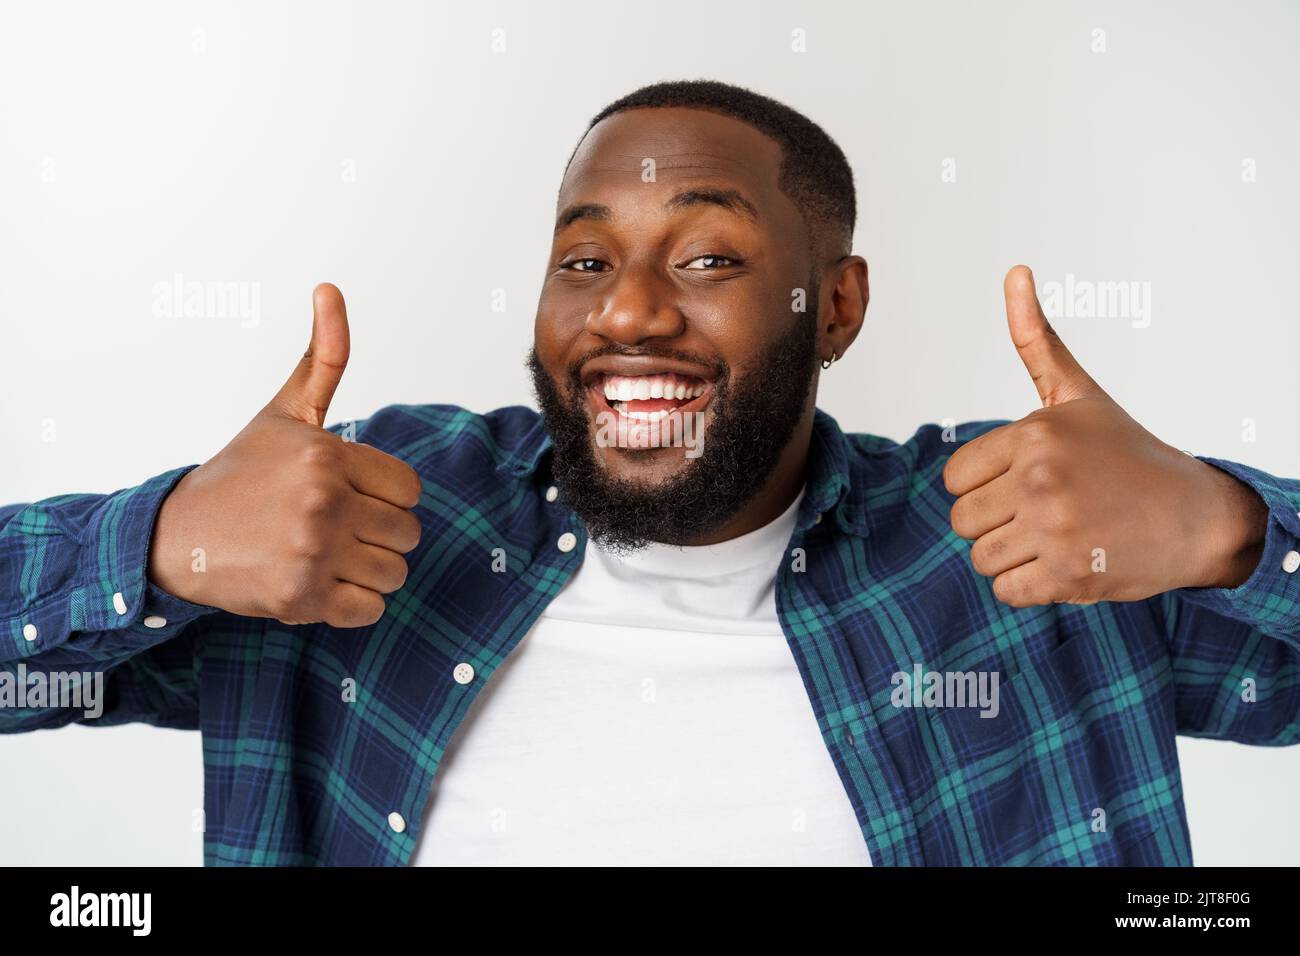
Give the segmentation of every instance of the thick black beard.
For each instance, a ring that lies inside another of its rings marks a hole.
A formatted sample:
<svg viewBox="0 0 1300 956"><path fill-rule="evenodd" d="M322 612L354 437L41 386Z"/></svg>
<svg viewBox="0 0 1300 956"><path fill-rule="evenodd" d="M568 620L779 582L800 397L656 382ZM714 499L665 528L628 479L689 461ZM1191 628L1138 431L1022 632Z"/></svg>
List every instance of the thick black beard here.
<svg viewBox="0 0 1300 956"><path fill-rule="evenodd" d="M763 353L756 371L733 383L729 366L719 366L714 382L713 418L703 437L701 452L670 479L651 485L609 475L597 462L580 371L585 362L598 355L621 354L622 348L600 349L585 356L569 369L567 388L563 393L530 348L527 358L537 401L554 446L552 474L562 498L585 523L593 541L610 551L626 555L654 542L683 544L713 533L739 512L767 482L800 422L813 378L817 326L813 316L803 315ZM677 351L657 350L652 354L717 365Z"/></svg>

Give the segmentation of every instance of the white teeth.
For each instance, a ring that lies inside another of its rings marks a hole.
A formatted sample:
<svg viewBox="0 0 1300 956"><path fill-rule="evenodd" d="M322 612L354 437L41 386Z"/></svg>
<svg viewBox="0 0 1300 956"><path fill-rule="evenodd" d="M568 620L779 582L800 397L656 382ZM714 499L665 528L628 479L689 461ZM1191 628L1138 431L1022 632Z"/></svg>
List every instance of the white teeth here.
<svg viewBox="0 0 1300 956"><path fill-rule="evenodd" d="M668 415L670 410L659 410L651 412L633 411L628 411L624 402L615 402L613 407L619 414L631 420L638 421L655 422Z"/></svg>
<svg viewBox="0 0 1300 956"><path fill-rule="evenodd" d="M708 387L704 384L690 384L672 375L640 376L624 376L610 375L605 377L602 387L605 398L612 403L663 398L671 400L688 400L701 396Z"/></svg>

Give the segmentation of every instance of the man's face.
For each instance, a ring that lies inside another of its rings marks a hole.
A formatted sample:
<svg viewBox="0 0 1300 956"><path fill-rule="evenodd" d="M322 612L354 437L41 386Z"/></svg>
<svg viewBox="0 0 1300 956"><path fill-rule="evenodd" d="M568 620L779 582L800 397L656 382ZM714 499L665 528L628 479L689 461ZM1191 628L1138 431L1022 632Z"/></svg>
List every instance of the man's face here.
<svg viewBox="0 0 1300 956"><path fill-rule="evenodd" d="M794 203L777 188L782 156L777 143L741 121L697 109L635 109L606 118L589 133L576 154L560 189L556 232L537 314L531 365L538 401L555 445L554 470L557 484L596 538L614 547L634 548L648 540L684 543L707 535L735 516L768 479L799 425L813 414L817 299L807 226Z"/></svg>

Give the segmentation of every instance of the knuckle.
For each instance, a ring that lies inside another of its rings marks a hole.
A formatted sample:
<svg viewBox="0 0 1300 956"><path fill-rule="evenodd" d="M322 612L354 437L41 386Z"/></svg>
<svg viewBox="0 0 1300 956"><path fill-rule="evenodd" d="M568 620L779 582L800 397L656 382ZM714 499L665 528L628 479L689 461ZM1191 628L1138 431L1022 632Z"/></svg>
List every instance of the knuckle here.
<svg viewBox="0 0 1300 956"><path fill-rule="evenodd" d="M403 490L404 495L403 506L409 508L413 508L417 506L421 497L423 489L422 482L417 472L411 466L406 466L405 480L406 484Z"/></svg>
<svg viewBox="0 0 1300 956"><path fill-rule="evenodd" d="M344 628L356 628L374 625L382 616L385 609L385 603L382 597L374 591L365 596L338 600L331 607L325 618L326 623L333 627Z"/></svg>
<svg viewBox="0 0 1300 956"><path fill-rule="evenodd" d="M1021 608L1030 606L1036 603L1027 585L1019 582L1005 573L995 578L993 586L995 595L999 601L1013 607Z"/></svg>
<svg viewBox="0 0 1300 956"><path fill-rule="evenodd" d="M954 504L950 510L949 522L955 533L960 537L968 537L964 530L967 526L964 506L961 499Z"/></svg>
<svg viewBox="0 0 1300 956"><path fill-rule="evenodd" d="M961 537L969 539L975 538L979 517L985 506L984 498L976 492L971 492L957 499L950 511L950 522L955 532Z"/></svg>
<svg viewBox="0 0 1300 956"><path fill-rule="evenodd" d="M401 546L403 553L413 550L418 546L422 533L422 524L416 516L408 512L403 516L402 527L398 529L401 540Z"/></svg>
<svg viewBox="0 0 1300 956"><path fill-rule="evenodd" d="M955 467L954 463L957 459L956 454L949 457L942 470L941 476L946 490L951 494L956 494L954 481L955 471Z"/></svg>
<svg viewBox="0 0 1300 956"><path fill-rule="evenodd" d="M1043 457L1039 457L1025 465L1023 470L1022 479L1026 487L1032 492L1041 493L1052 491L1060 486L1060 473L1055 463L1050 459Z"/></svg>
<svg viewBox="0 0 1300 956"><path fill-rule="evenodd" d="M400 590L406 582L409 573L409 569L406 561L399 558L394 563L390 572L390 577L389 586L385 589L385 593L391 593Z"/></svg>
<svg viewBox="0 0 1300 956"><path fill-rule="evenodd" d="M1014 593L1012 587L1006 575L1001 575L994 579L992 587L996 598L1001 602L1007 604L1014 604Z"/></svg>
<svg viewBox="0 0 1300 956"><path fill-rule="evenodd" d="M329 514L338 506L340 494L336 485L324 483L311 483L304 488L300 495L299 502L303 513L312 518L319 518Z"/></svg>
<svg viewBox="0 0 1300 956"><path fill-rule="evenodd" d="M1006 542L1000 537L986 535L974 543L971 552L972 563L980 575L989 576L993 574L996 564L995 560L1006 550Z"/></svg>
<svg viewBox="0 0 1300 956"><path fill-rule="evenodd" d="M369 626L378 622L382 617L386 609L386 604L382 597L376 594L373 599L368 599L363 605L359 612L360 626Z"/></svg>
<svg viewBox="0 0 1300 956"><path fill-rule="evenodd" d="M301 575L287 575L274 585L270 601L271 609L277 619L299 621L312 617L315 608L311 578Z"/></svg>
<svg viewBox="0 0 1300 956"><path fill-rule="evenodd" d="M375 589L382 593L391 593L400 589L405 583L407 576L407 563L401 558L391 553L383 556L378 556L373 559L370 573Z"/></svg>
<svg viewBox="0 0 1300 956"><path fill-rule="evenodd" d="M1091 562L1074 556L1056 555L1047 559L1047 567L1051 572L1054 580L1080 587L1091 586L1094 576L1091 571Z"/></svg>
<svg viewBox="0 0 1300 956"><path fill-rule="evenodd" d="M324 557L328 549L325 537L321 532L319 525L312 523L306 523L296 529L290 537L289 546L293 557L309 563Z"/></svg>
<svg viewBox="0 0 1300 956"><path fill-rule="evenodd" d="M950 524L958 536L969 539L973 537L973 525L970 502L964 498L959 498L950 511Z"/></svg>
<svg viewBox="0 0 1300 956"><path fill-rule="evenodd" d="M1052 537L1059 540L1073 538L1079 526L1079 520L1071 503L1058 498L1045 509L1042 520L1043 529Z"/></svg>
<svg viewBox="0 0 1300 956"><path fill-rule="evenodd" d="M327 470L332 471L337 467L339 460L339 450L338 443L323 437L319 439L306 442L300 450L298 459L300 464L311 470Z"/></svg>
<svg viewBox="0 0 1300 956"><path fill-rule="evenodd" d="M1020 443L1030 446L1037 446L1050 445L1055 441L1057 434L1057 428L1049 415L1045 415L1041 409L1021 420L1018 424L1018 439Z"/></svg>

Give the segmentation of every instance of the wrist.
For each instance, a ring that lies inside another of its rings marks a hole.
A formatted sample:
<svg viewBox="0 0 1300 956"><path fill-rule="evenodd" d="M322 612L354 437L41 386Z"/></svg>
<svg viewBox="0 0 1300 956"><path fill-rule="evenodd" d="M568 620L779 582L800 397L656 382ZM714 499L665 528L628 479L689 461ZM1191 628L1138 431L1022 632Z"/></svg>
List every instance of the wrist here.
<svg viewBox="0 0 1300 956"><path fill-rule="evenodd" d="M199 586L204 576L195 572L192 559L192 548L184 543L191 537L185 531L187 524L185 503L187 484L191 479L191 473L184 476L163 500L154 523L149 549L147 567L147 579L154 585L173 596L189 602L204 604Z"/></svg>
<svg viewBox="0 0 1300 956"><path fill-rule="evenodd" d="M1268 518L1268 506L1252 488L1234 476L1212 465L1201 462L1207 473L1210 488L1207 507L1203 513L1211 517L1205 526L1208 537L1205 551L1207 558L1203 587L1236 588L1248 580L1262 558Z"/></svg>

